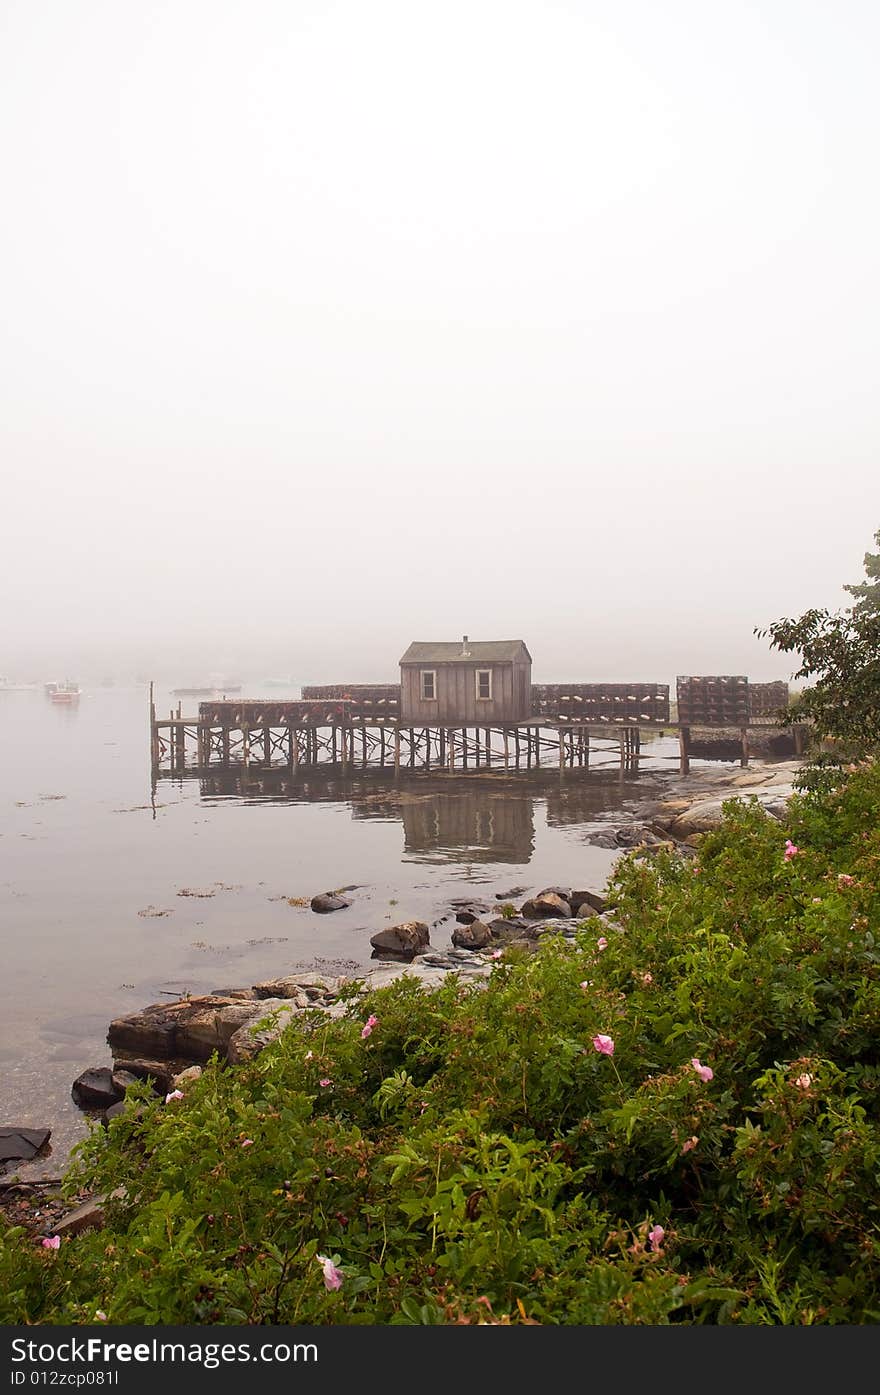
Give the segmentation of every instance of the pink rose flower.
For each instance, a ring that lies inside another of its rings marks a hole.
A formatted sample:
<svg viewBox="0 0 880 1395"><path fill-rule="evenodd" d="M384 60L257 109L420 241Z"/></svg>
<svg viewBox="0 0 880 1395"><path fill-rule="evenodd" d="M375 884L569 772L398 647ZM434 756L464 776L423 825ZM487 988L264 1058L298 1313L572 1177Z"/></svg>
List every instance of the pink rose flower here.
<svg viewBox="0 0 880 1395"><path fill-rule="evenodd" d="M690 1064L703 1082L707 1083L713 1079L714 1073L711 1067L702 1064L698 1058L692 1058Z"/></svg>
<svg viewBox="0 0 880 1395"><path fill-rule="evenodd" d="M326 1289L330 1291L338 1290L342 1286L343 1280L343 1272L326 1256L320 1254L315 1257L322 1267L324 1284Z"/></svg>
<svg viewBox="0 0 880 1395"><path fill-rule="evenodd" d="M847 887L853 885L855 880L850 874L839 874L837 879L839 887Z"/></svg>
<svg viewBox="0 0 880 1395"><path fill-rule="evenodd" d="M60 1236L57 1235L43 1238L41 1242L42 1247L51 1250L59 1250L61 1242Z"/></svg>
<svg viewBox="0 0 880 1395"><path fill-rule="evenodd" d="M319 1086L323 1088L329 1087L332 1083L330 1078L326 1078L319 1079Z"/></svg>
<svg viewBox="0 0 880 1395"><path fill-rule="evenodd" d="M613 1039L610 1035L602 1034L597 1034L591 1041L596 1052L609 1056L613 1056L615 1047Z"/></svg>
<svg viewBox="0 0 880 1395"><path fill-rule="evenodd" d="M659 1252L661 1248L665 1234L665 1230L663 1226L656 1223L648 1233L647 1239L649 1247L652 1251Z"/></svg>
<svg viewBox="0 0 880 1395"><path fill-rule="evenodd" d="M606 949L608 944L607 938L603 936L597 940L597 948L601 951Z"/></svg>
<svg viewBox="0 0 880 1395"><path fill-rule="evenodd" d="M681 1153L683 1156L697 1146L699 1139L695 1134L685 1141L681 1149Z"/></svg>
<svg viewBox="0 0 880 1395"><path fill-rule="evenodd" d="M373 1029L378 1023L378 1018L374 1015L371 1014L368 1018L361 1032L362 1039L368 1038L371 1034Z"/></svg>
<svg viewBox="0 0 880 1395"><path fill-rule="evenodd" d="M254 1140L250 1138L244 1138L240 1144L241 1148L245 1148L253 1146Z"/></svg>
<svg viewBox="0 0 880 1395"><path fill-rule="evenodd" d="M803 1073L796 1078L795 1083L796 1087L802 1090L807 1090L813 1085L813 1076L808 1073Z"/></svg>
<svg viewBox="0 0 880 1395"><path fill-rule="evenodd" d="M183 1099L184 1095L182 1091L178 1089L175 1089L165 1095L165 1103L167 1104L174 1100Z"/></svg>
<svg viewBox="0 0 880 1395"><path fill-rule="evenodd" d="M790 839L786 839L784 854L784 859L788 861L800 854L800 850Z"/></svg>

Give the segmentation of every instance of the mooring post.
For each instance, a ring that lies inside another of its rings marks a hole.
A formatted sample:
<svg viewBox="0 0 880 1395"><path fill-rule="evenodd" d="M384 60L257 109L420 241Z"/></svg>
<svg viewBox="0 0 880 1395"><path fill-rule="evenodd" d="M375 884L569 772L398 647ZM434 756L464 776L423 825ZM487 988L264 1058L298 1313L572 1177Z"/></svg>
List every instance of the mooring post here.
<svg viewBox="0 0 880 1395"><path fill-rule="evenodd" d="M679 730L680 754L680 774L685 775L689 773L690 743L690 730L689 726L682 726Z"/></svg>
<svg viewBox="0 0 880 1395"><path fill-rule="evenodd" d="M748 727L741 728L741 756L740 763L742 767L747 767L749 760L749 732Z"/></svg>
<svg viewBox="0 0 880 1395"><path fill-rule="evenodd" d="M560 775L564 775L565 771L565 734L562 728L557 727L558 747L559 771Z"/></svg>
<svg viewBox="0 0 880 1395"><path fill-rule="evenodd" d="M506 770L509 769L509 734L507 728L504 728L503 735L504 759L504 766Z"/></svg>
<svg viewBox="0 0 880 1395"><path fill-rule="evenodd" d="M453 773L455 764L455 755L454 732L452 729L448 729L446 736L448 767L449 773Z"/></svg>
<svg viewBox="0 0 880 1395"><path fill-rule="evenodd" d="M290 733L291 767L294 774L298 772L300 755L298 735L296 729L291 728Z"/></svg>

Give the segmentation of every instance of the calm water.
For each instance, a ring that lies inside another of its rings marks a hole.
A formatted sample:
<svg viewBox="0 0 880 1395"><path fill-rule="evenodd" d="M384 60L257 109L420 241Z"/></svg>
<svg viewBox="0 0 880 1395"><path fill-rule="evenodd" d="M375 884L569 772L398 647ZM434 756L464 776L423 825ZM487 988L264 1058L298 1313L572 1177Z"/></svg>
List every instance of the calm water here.
<svg viewBox="0 0 880 1395"><path fill-rule="evenodd" d="M417 918L430 922L434 947L449 946L451 899L561 883L601 886L615 854L588 845L584 838L596 824L647 792L645 776L622 780L610 754L606 770L569 772L563 782L553 767L536 774L445 777L402 773L398 782L385 772L342 778L300 774L297 785L252 781L245 796L233 781L161 780L151 798L146 689L97 688L84 691L77 708L54 707L41 691L0 693L0 931L2 935L2 1013L0 1019L0 1123L53 1127L54 1155L41 1171L56 1172L69 1146L85 1132L83 1117L70 1100L71 1081L86 1066L112 1063L105 1039L110 1018L171 995L242 985L303 968L357 971L371 965L370 934L396 921ZM354 884L352 907L323 917L287 901ZM677 740L665 736L650 745L668 770L677 765ZM159 711L172 707L171 696L159 693ZM279 696L249 688L248 696ZM194 712L197 699L182 700Z"/></svg>

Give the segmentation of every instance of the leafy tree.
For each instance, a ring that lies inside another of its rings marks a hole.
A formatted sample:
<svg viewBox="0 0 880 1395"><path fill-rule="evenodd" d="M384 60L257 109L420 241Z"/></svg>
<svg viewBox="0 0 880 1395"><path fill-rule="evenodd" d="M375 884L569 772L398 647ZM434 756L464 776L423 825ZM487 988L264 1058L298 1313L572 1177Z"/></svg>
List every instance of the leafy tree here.
<svg viewBox="0 0 880 1395"><path fill-rule="evenodd" d="M837 745L840 755L859 755L880 747L880 554L865 553L864 565L868 580L843 588L857 599L853 605L837 613L815 607L796 619L780 619L765 629L754 630L759 637L769 636L771 647L783 653L797 653L801 663L793 678L813 681L794 700L785 714L785 724L808 720L818 741L829 740ZM880 529L874 539L880 546Z"/></svg>
<svg viewBox="0 0 880 1395"><path fill-rule="evenodd" d="M853 611L862 614L880 614L880 550L876 553L866 552L864 559L864 567L868 580L844 588L849 594L857 598ZM880 529L874 534L874 542L880 549Z"/></svg>

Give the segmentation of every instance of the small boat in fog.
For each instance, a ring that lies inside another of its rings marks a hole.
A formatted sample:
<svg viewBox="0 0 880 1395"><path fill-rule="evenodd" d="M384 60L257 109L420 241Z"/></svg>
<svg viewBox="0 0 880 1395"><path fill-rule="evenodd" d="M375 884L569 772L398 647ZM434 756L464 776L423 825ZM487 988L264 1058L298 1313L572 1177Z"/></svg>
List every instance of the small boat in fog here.
<svg viewBox="0 0 880 1395"><path fill-rule="evenodd" d="M29 691L37 689L37 683L18 683L14 682L8 678L0 676L0 691Z"/></svg>
<svg viewBox="0 0 880 1395"><path fill-rule="evenodd" d="M77 702L81 694L80 685L70 680L66 680L63 682L47 684L46 689L52 702L60 704L71 704Z"/></svg>

